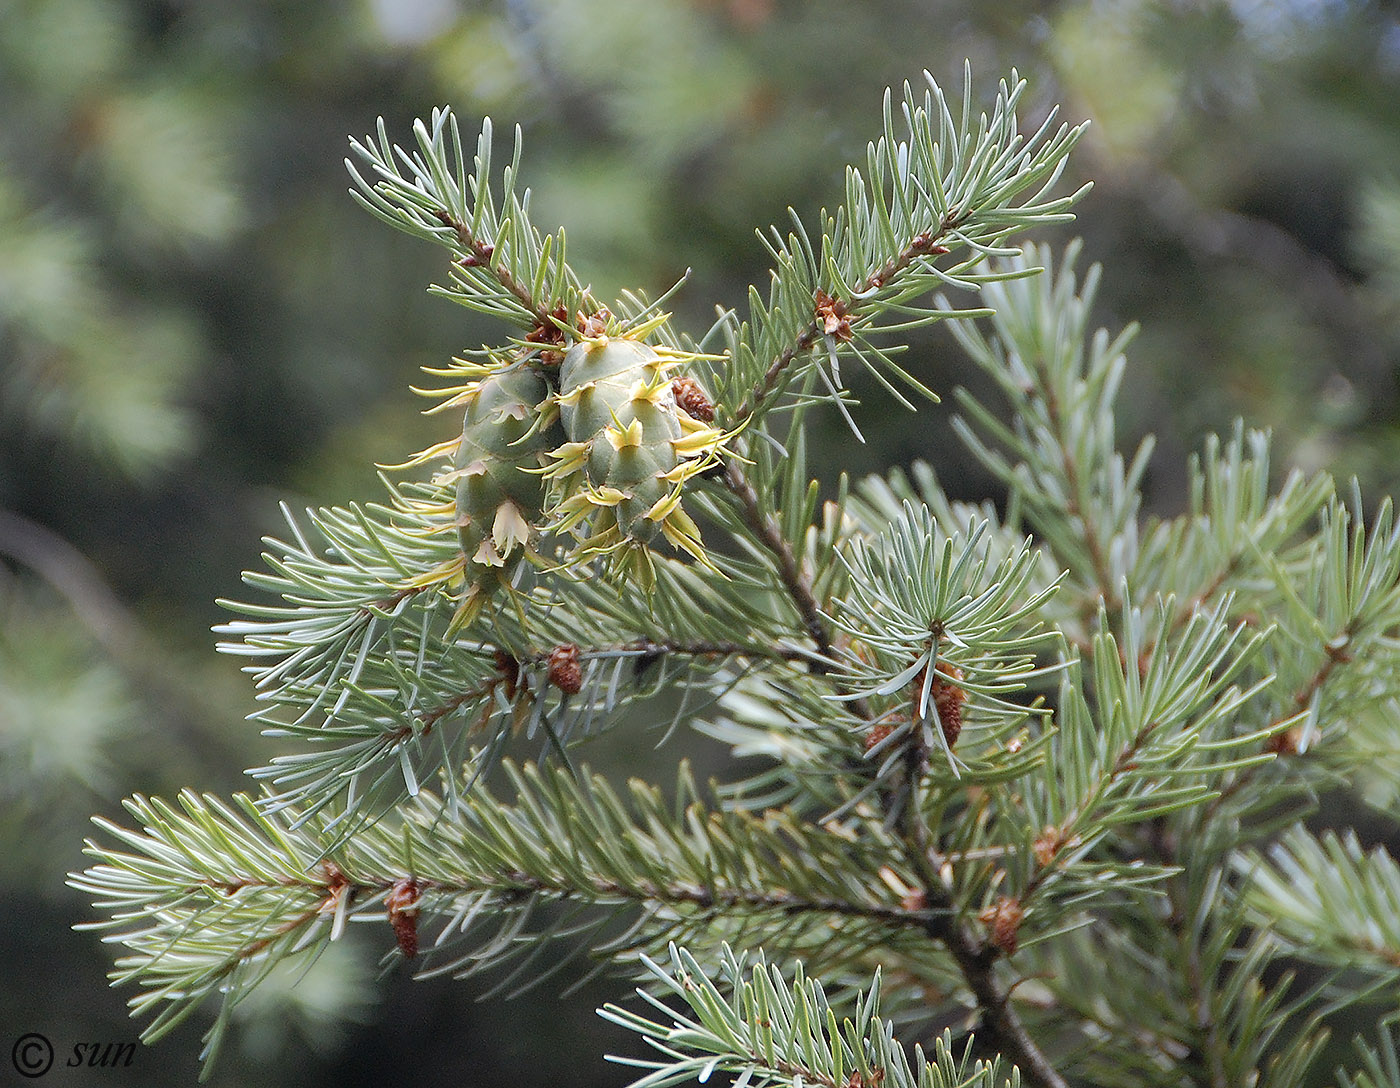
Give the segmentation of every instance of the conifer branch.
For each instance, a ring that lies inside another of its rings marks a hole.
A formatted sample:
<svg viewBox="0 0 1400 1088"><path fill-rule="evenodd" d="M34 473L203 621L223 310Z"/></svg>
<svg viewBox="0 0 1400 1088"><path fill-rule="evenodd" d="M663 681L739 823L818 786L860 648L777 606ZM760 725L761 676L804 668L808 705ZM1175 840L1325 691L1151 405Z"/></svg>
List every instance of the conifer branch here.
<svg viewBox="0 0 1400 1088"><path fill-rule="evenodd" d="M1225 1067L1226 1047L1215 1017L1213 980L1208 980L1199 943L1188 928L1187 908L1179 901L1179 893L1173 896L1168 926L1183 950L1189 1007L1187 1011L1195 1029L1194 1057L1204 1067L1210 1088L1231 1088ZM1172 884L1175 892L1179 887L1179 881Z"/></svg>
<svg viewBox="0 0 1400 1088"><path fill-rule="evenodd" d="M455 218L443 209L434 209L433 213L440 222L454 232L458 245L465 254L457 260L465 268L487 267L499 284L515 298L534 320L536 327L546 329L551 327L550 314L532 294L527 286L519 281L502 262L493 262L494 247L474 235L469 224Z"/></svg>
<svg viewBox="0 0 1400 1088"><path fill-rule="evenodd" d="M995 1088L1006 1085L998 1062L971 1061L970 1046L960 1059L954 1059L950 1034L935 1038L932 1061L916 1046L912 1060L894 1038L893 1025L879 1019L880 978L855 998L853 1014L840 1020L819 983L805 976L799 963L792 983L760 959L752 968L725 945L720 956L721 975L733 990L727 997L688 951L671 945L667 965L643 959L655 984L688 1007L687 1015L676 1011L644 989L637 993L666 1019L657 1021L610 1004L599 1011L603 1017L640 1034L664 1056L661 1060L611 1059L651 1071L634 1082L632 1088L659 1088L693 1079L704 1081L716 1070L734 1075L739 1086L812 1083L831 1088Z"/></svg>
<svg viewBox="0 0 1400 1088"><path fill-rule="evenodd" d="M988 1041L1011 1061L1028 1083L1036 1088L1068 1088L1068 1084L1030 1034L1010 1002L1011 988L1000 983L993 970L997 957L996 948L972 938L963 930L955 926L944 942L956 960L981 1012L981 1023L990 1037Z"/></svg>
<svg viewBox="0 0 1400 1088"><path fill-rule="evenodd" d="M432 288L436 293L532 332L553 329L556 311L569 316L581 307L591 312L598 308L566 262L564 234L542 235L529 220L530 191L516 192L522 139L517 127L512 161L496 178L492 170L493 127L485 119L469 166L456 119L449 110L435 109L428 123L414 123L416 151L407 151L390 142L381 117L376 136L350 141L354 158L345 160L354 185L350 194L367 210L398 230L448 247L454 254L451 286ZM493 189L500 184L499 201Z"/></svg>
<svg viewBox="0 0 1400 1088"><path fill-rule="evenodd" d="M990 340L968 322L956 322L950 327L971 359L998 383L1009 404L1011 423L1006 423L962 389L956 395L968 418L954 418L954 428L973 454L1011 489L1029 522L1055 556L1058 565L1074 573L1082 588L1081 622L1091 623L1101 604L1114 616L1122 603L1120 585L1136 561L1136 521L1141 499L1138 487L1153 446L1150 438L1142 443L1129 465L1116 450L1113 429L1114 403L1126 360L1122 352L1135 331L1132 327L1113 340L1101 329L1089 343L1087 322L1100 272L1093 267L1079 285L1074 270L1079 246L1071 245L1054 275L987 285L983 293L996 309ZM1010 273L1050 264L1048 253L1031 246L1021 255L997 258L994 267ZM1061 319L1054 327L1043 327L1036 314L1054 313ZM989 435L994 447L982 439L977 431Z"/></svg>
<svg viewBox="0 0 1400 1088"><path fill-rule="evenodd" d="M908 856L921 877L921 896L933 910L925 926L925 933L948 950L979 1009L983 1041L1008 1058L1033 1088L1069 1088L1066 1082L1034 1039L1010 1003L1011 989L997 980L995 966L1001 952L994 944L974 938L959 920L957 909L932 859L922 814L916 803L920 773L917 767L909 768L912 799L903 806L901 823Z"/></svg>
<svg viewBox="0 0 1400 1088"><path fill-rule="evenodd" d="M768 411L808 364L815 364L833 398L839 402L839 358L851 355L891 389L883 371L925 395L932 395L873 341L872 336L945 319L958 311L914 300L945 284L975 290L989 279L978 266L986 252L1015 252L1000 247L1004 238L1038 224L1062 221L1082 191L1062 197L1048 196L1085 126L1054 125L1054 110L1031 137L1019 134L1016 111L1026 85L1015 73L1002 84L991 116L971 117L971 72L966 69L963 108L956 119L940 88L928 73L922 97L906 83L899 111L904 126L897 132L893 95L885 95L883 136L869 146L864 176L855 166L847 170L845 200L833 216L822 212L818 244L794 215L794 231L785 240L775 229L764 241L776 263L767 301L751 288L749 322L740 325L734 317L722 323L731 345L721 404L727 405L726 426L750 424ZM948 270L939 269L931 258L963 249L970 253ZM880 327L876 319L888 313L898 314L898 322Z"/></svg>
<svg viewBox="0 0 1400 1088"><path fill-rule="evenodd" d="M1247 880L1246 901L1251 918L1264 925L1289 947L1290 953L1315 962L1364 970L1388 981L1387 989L1394 992L1395 971L1400 968L1400 865L1383 845L1365 849L1354 832L1313 834L1297 826L1262 854L1254 850L1236 859L1236 871Z"/></svg>
<svg viewBox="0 0 1400 1088"><path fill-rule="evenodd" d="M468 951L457 956L447 938L433 949L444 970L475 970L522 953L517 941L500 947L472 931L466 920L487 909L522 911L538 898L615 908L625 903L663 912L651 927L658 932L701 932L712 920L729 922L748 915L780 944L803 939L792 920L808 916L866 921L894 939L899 931L918 932L928 925L929 911L900 904L889 890L864 878L882 846L823 831L775 812L763 818L705 812L695 800L695 786L682 774L677 809L656 790L633 782L626 802L601 779L505 765L518 799L508 806L480 788L463 801L439 801L423 793L394 826L380 822L343 839L325 816L265 812L243 796L230 804L186 793L176 805L136 798L127 805L142 830L98 822L125 850L88 843L97 864L71 881L114 913L101 927L130 949L113 978L147 983L132 1008L162 1010L149 1031L162 1033L204 999L221 994L230 1006L278 960L330 941L347 920L376 921L387 895L409 881L414 889L414 912L445 919L444 936L461 929ZM845 871L842 860L865 857L865 865ZM830 933L822 925L819 940L830 944Z"/></svg>
<svg viewBox="0 0 1400 1088"><path fill-rule="evenodd" d="M877 1014L879 990L851 983L883 965L894 1015L943 1021L974 1008L981 1036L1028 1086L1300 1083L1337 996L1257 982L1285 954L1369 977L1372 993L1390 992L1400 955L1400 876L1390 855L1295 828L1270 850L1249 851L1288 825L1321 775L1363 774L1364 753L1342 724L1391 714L1400 655L1400 528L1385 503L1368 532L1328 478L1292 475L1271 492L1267 435L1237 427L1190 462L1190 510L1174 519L1140 517L1150 439L1127 458L1115 446L1113 414L1130 339L1087 327L1098 269L1076 281L1074 245L1053 271L1048 250L1012 246L1027 228L1067 221L1075 197L1053 192L1082 128L1047 120L1023 137L1016 116L1025 85L1013 72L986 115L952 107L936 84L885 97L883 127L832 213L761 237L774 260L770 282L696 342L635 293L605 313L565 262L564 235L537 231L513 161L494 171L489 121L470 154L447 110L416 126L410 150L378 135L352 143L355 198L380 218L451 253L450 282L432 290L506 323L510 338L430 373L456 384L435 394L462 426L401 468L431 465L430 480L387 484L386 502L311 510L246 581L273 601L236 604L223 649L246 657L267 732L300 747L251 772L271 787L261 799L131 800L135 829L107 822L74 886L95 897L109 940L125 947L112 978L139 985L132 1006L159 1036L209 997L222 1002L207 1048L217 1050L231 1011L279 963L316 954L353 922L368 923L424 976L497 971L503 988L536 984L585 951L606 962L650 952L648 1000L662 1018L604 1009L659 1050L636 1088L732 1074L738 1087L1001 1088L999 1067L954 1057L948 1035L910 1057ZM907 408L902 387L933 396L897 359L907 330L957 317L956 336L1005 396L1002 410L960 392L959 434L1010 493L1005 512L952 502L927 467L825 492L806 467L807 413L848 404L841 367L855 362ZM504 758L526 740L555 757L636 709L672 728L686 721L763 767L703 801L684 767L674 791ZM800 955L795 981L730 951L724 939ZM1287 777L1257 773L1287 746L1327 752ZM1125 1009L1105 1006L1096 964L1121 962ZM956 309L937 291L974 291L997 311ZM725 537L712 551L681 501ZM710 948L712 971L675 941ZM835 1003L806 972L830 972ZM1042 981L1018 991L1010 967Z"/></svg>
<svg viewBox="0 0 1400 1088"><path fill-rule="evenodd" d="M861 319L882 312L878 303L851 308L819 290L812 302L817 314L796 334L794 341L773 358L757 384L728 416L731 427L743 427L758 409L768 401L779 388L789 368L827 335L840 342L849 339ZM945 220L940 222L935 230L921 232L908 241L900 251L867 276L854 290L853 297L865 298L895 281L898 275L920 259L952 252L943 243L956 225Z"/></svg>

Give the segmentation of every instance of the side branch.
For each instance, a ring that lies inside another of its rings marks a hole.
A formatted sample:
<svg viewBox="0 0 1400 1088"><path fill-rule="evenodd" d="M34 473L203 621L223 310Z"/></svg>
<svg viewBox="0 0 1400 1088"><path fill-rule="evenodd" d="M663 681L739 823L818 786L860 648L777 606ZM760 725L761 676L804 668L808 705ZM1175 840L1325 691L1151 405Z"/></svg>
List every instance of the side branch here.
<svg viewBox="0 0 1400 1088"><path fill-rule="evenodd" d="M994 943L976 939L960 922L930 846L928 829L919 805L919 785L927 770L927 751L921 745L911 745L905 760L905 772L908 777L908 794L901 811L894 815L909 859L924 884L923 897L933 911L924 927L927 936L944 945L956 963L981 1012L981 1037L1016 1065L1032 1088L1068 1088L1067 1084L1035 1042L1010 1004L1011 987L999 983L994 966L1002 951ZM887 811L892 803L888 794L881 795ZM1120 758L1115 773L1126 761Z"/></svg>
<svg viewBox="0 0 1400 1088"><path fill-rule="evenodd" d="M817 313L801 330L793 342L772 360L760 381L733 413L729 425L735 428L742 426L765 400L777 389L782 376L796 359L814 346L827 330L823 317ZM940 241L955 225L944 220L934 232L925 231L917 235L895 256L869 275L855 292L855 296L865 296L884 287L920 257L951 252Z"/></svg>
<svg viewBox="0 0 1400 1088"><path fill-rule="evenodd" d="M725 468L724 484L742 505L745 520L760 541L774 556L779 577L800 615L807 633L823 657L830 657L833 648L831 638L812 589L810 581L798 567L792 548L773 518L764 513L756 490L736 461L731 460ZM827 671L823 662L813 661L810 666L814 672L823 673Z"/></svg>
<svg viewBox="0 0 1400 1088"><path fill-rule="evenodd" d="M996 949L972 938L959 925L948 926L950 932L940 938L951 953L981 1009L983 1036L990 1044L1018 1067L1028 1084L1036 1088L1068 1088L1068 1084L1053 1066L1026 1030L1020 1018L1010 1006L1010 987L1003 987L994 976Z"/></svg>
<svg viewBox="0 0 1400 1088"><path fill-rule="evenodd" d="M623 656L635 656L637 672L663 657L730 658L812 663L811 653L800 649L777 646L755 646L726 641L651 640L645 638L613 645L580 647L571 643L567 648L576 652L578 660ZM519 672L523 665L539 668L550 666L554 655L562 646L539 651L520 659L510 657L503 649L489 647L478 652L482 656L495 659L499 674L472 688L446 696L436 705L412 716L402 724L383 735L386 747L402 742L415 735L426 735L444 718L468 704L491 698L497 689L504 686L508 701L514 702L519 692ZM489 715L489 707L478 724L483 725Z"/></svg>
<svg viewBox="0 0 1400 1088"><path fill-rule="evenodd" d="M487 879L457 881L396 874L364 874L352 879L333 866L327 866L325 876L300 880L242 880L213 884L199 884L171 890L182 898L211 889L228 896L252 890L272 891L280 895L296 889L316 896L321 905L297 916L295 920L279 927L278 934L304 924L318 912L329 913L342 898L362 904L382 900L411 879L420 896L426 893L453 896L494 893L509 901L536 894L582 901L621 899L722 911L741 909L778 912L791 916L818 914L867 920L900 927L944 930L950 928L949 918L926 911L822 897L803 897L789 892L738 888L707 888L689 883L664 884L596 879L584 884L548 880L520 870L506 869ZM239 958L246 959L271 943L265 936L247 947Z"/></svg>
<svg viewBox="0 0 1400 1088"><path fill-rule="evenodd" d="M1346 647L1352 644L1356 634L1353 624L1348 624L1341 638L1333 640L1324 646L1325 659L1305 685L1295 693L1293 700L1295 711L1273 721L1271 725L1277 727L1298 713L1305 712L1338 666L1344 666L1352 660L1352 655ZM1207 822L1214 817L1227 802L1252 783L1264 764L1259 764L1247 768L1221 789L1204 811ZM1298 748L1297 728L1272 736L1266 743L1270 751L1279 756L1297 754Z"/></svg>
<svg viewBox="0 0 1400 1088"><path fill-rule="evenodd" d="M1066 513L1082 526L1084 543L1100 600L1086 602L1084 617L1087 622L1097 613L1100 603L1109 613L1121 608L1121 601L1114 586L1107 546L1100 538L1086 510L1083 499L1087 486L1075 456L1073 437L1069 432L1060 400L1055 390L1048 361L1042 357L1037 360L1036 370L1039 378L1049 424L1061 451L1066 487Z"/></svg>
<svg viewBox="0 0 1400 1088"><path fill-rule="evenodd" d="M812 590L810 581L798 568L791 546L774 520L763 512L757 492L737 461L731 460L726 467L723 479L726 487L741 503L745 520L762 544L774 555L780 579L797 608L807 632L823 657L830 657L832 648L831 637ZM731 427L740 428L779 386L782 378L792 363L829 333L823 313L816 312L798 334L793 342L773 359L761 379L732 414L729 422ZM920 232L897 254L867 276L854 294L864 296L883 288L919 258L950 252L940 241L955 225L946 219L935 230ZM842 316L843 338L849 338L849 318ZM818 662L812 664L813 672L824 673L826 668Z"/></svg>
<svg viewBox="0 0 1400 1088"><path fill-rule="evenodd" d="M529 311L539 327L549 329L554 327L549 313L534 297L530 290L516 279L502 263L492 264L494 246L474 236L468 224L459 221L445 210L433 209L432 214L445 226L453 230L465 255L459 262L466 268L486 267L497 281Z"/></svg>
<svg viewBox="0 0 1400 1088"><path fill-rule="evenodd" d="M760 646L730 641L698 641L671 639L657 640L642 638L614 645L579 646L579 653L582 658L632 654L643 660L653 660L668 656L708 658L741 657L785 661L805 661L810 659L809 652L777 645ZM547 650L533 654L528 662L535 665L545 665L552 651Z"/></svg>
<svg viewBox="0 0 1400 1088"><path fill-rule="evenodd" d="M913 858L927 886L925 892L935 910L926 920L923 930L930 938L944 945L956 963L981 1012L981 1038L1015 1064L1032 1088L1068 1088L1068 1084L1037 1045L1010 1004L1011 987L1004 986L996 979L995 964L1000 952L994 945L975 939L958 921L942 881L925 852L917 852Z"/></svg>

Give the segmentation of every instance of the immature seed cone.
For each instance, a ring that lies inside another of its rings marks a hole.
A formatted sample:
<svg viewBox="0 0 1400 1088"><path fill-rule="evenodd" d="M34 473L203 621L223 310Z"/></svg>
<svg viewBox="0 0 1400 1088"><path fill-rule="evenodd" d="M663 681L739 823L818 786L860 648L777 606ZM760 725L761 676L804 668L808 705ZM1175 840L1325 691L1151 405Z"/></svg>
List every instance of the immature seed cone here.
<svg viewBox="0 0 1400 1088"><path fill-rule="evenodd" d="M539 476L524 470L537 468L550 439L538 429L539 406L549 393L544 379L527 366L499 370L478 382L465 411L461 441L454 461L459 538L469 561L481 566L501 567L510 555L530 542L532 524L542 513L543 495Z"/></svg>
<svg viewBox="0 0 1400 1088"><path fill-rule="evenodd" d="M557 433L541 419L542 407L548 396L548 385L538 373L525 365L501 368L480 380L468 395L461 439L454 459L453 477L456 481L456 525L464 559L464 575L468 584L463 605L474 614L497 585L507 581L534 542L543 510L545 486L539 472L545 452L557 442Z"/></svg>
<svg viewBox="0 0 1400 1088"><path fill-rule="evenodd" d="M572 559L617 552L620 557L644 558L646 549L659 535L703 562L708 562L696 525L680 506L685 482L715 462L726 435L678 407L671 372L685 356L661 352L641 340L598 333L573 344L560 363L560 390L556 400L566 441L549 454L554 462L547 475L556 482L553 528L582 537Z"/></svg>

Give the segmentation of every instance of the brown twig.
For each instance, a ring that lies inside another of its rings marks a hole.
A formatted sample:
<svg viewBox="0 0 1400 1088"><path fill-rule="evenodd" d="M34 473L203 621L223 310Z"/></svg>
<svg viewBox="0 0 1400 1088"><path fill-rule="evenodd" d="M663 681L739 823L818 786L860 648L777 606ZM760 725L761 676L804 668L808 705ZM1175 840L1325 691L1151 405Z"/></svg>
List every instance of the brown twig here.
<svg viewBox="0 0 1400 1088"><path fill-rule="evenodd" d="M764 512L758 494L736 460L731 459L725 467L724 483L740 502L745 520L760 542L773 554L779 578L798 611L807 633L823 657L830 657L832 650L832 641L809 579L798 567L793 551L775 518ZM819 660L812 663L813 672L824 673L827 669Z"/></svg>
<svg viewBox="0 0 1400 1088"><path fill-rule="evenodd" d="M420 898L428 892L456 896L491 891L514 899L543 893L563 899L599 898L625 898L719 910L742 908L777 911L790 916L817 914L863 919L898 926L942 930L948 919L932 916L930 911L837 899L802 897L786 891L758 890L734 887L708 888L690 884L625 883L609 880L594 880L582 885L562 880L547 880L519 870L507 869L491 874L491 879L461 881L394 874L348 878L336 868L322 876L298 878L248 879L213 884L203 883L183 889L185 894L195 894L202 888L210 888L226 895L263 889L285 894L291 888L313 893L321 907L347 897L352 901L374 901L390 893L412 878Z"/></svg>
<svg viewBox="0 0 1400 1088"><path fill-rule="evenodd" d="M730 416L726 425L731 428L742 426L776 388L782 375L799 356L812 347L824 335L825 327L822 315L814 313L813 317L799 332L794 341L771 361L762 378ZM945 220L933 231L921 232L883 266L869 275L855 293L860 295L881 288L918 258L950 252L940 242L957 223Z"/></svg>
<svg viewBox="0 0 1400 1088"><path fill-rule="evenodd" d="M515 278L503 263L493 263L495 246L475 237L469 225L456 219L443 209L435 209L432 214L445 226L453 230L465 255L459 262L465 268L483 267L518 301L534 320L537 328L550 329L555 327L553 316L543 303L535 298L528 287Z"/></svg>

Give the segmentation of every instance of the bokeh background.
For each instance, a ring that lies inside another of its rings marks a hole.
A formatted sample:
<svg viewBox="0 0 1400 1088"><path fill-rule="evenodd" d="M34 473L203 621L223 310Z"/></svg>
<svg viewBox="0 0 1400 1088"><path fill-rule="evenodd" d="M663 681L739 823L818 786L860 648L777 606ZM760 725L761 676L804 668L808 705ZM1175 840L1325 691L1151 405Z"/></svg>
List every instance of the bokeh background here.
<svg viewBox="0 0 1400 1088"><path fill-rule="evenodd" d="M754 229L839 200L842 169L877 131L881 91L928 70L955 91L968 57L983 101L1013 65L1030 78L1033 121L1053 102L1095 124L1074 160L1072 181L1095 179L1077 223L1046 240L1084 236L1087 259L1104 262L1101 323L1141 322L1121 417L1123 438L1159 434L1148 499L1164 512L1180 508L1185 454L1238 415L1275 431L1280 462L1359 476L1372 501L1400 484L1400 18L1383 4L1322 0L1064 0L1060 3L886 0L0 0L0 917L0 1084L14 1037L40 1031L66 1056L77 1042L135 1039L98 936L69 930L91 907L63 886L94 812L117 818L125 794L246 788L242 772L272 753L244 720L253 693L208 630L281 519L277 508L375 497L374 468L448 435L407 391L419 369L501 334L423 289L445 273L442 253L378 225L346 196L346 135L366 135L381 114L398 139L437 103L525 130L525 171L541 226L566 225L575 264L602 298L632 286L655 293L692 269L677 312L696 333L766 272ZM251 998L212 1082L218 1085L611 1085L628 1079L600 1055L633 1045L591 1014L621 986L593 985L565 1004L550 990L481 1004L485 984L375 977L387 933L339 945L302 978L284 978ZM949 436L947 405L905 418L873 395L858 416L869 442L859 447L833 419L823 472L864 472L925 457L966 497L992 493ZM54 1070L66 1085L193 1084L203 1019L198 1017L124 1070ZM910 362L936 389L950 390L964 369L944 332L918 341ZM590 754L595 764L641 748L632 741Z"/></svg>

